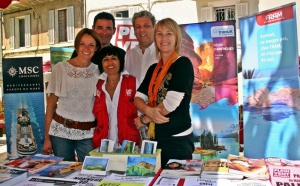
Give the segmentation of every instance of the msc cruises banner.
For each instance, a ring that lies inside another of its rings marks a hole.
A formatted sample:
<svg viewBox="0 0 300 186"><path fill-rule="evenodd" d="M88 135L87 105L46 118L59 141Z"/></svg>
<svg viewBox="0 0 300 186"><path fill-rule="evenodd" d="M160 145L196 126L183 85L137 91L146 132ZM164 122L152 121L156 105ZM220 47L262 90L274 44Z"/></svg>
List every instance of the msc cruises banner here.
<svg viewBox="0 0 300 186"><path fill-rule="evenodd" d="M243 86L244 124L244 156L252 158L277 157L289 159L300 159L300 111L299 69L298 58L297 33L295 3L263 12L250 17L241 18L239 21L241 34L242 50Z"/></svg>
<svg viewBox="0 0 300 186"><path fill-rule="evenodd" d="M42 57L32 57L30 58L15 58L3 59L3 81L4 99L6 134L7 149L8 159L14 159L23 156L38 153L42 153L44 134L44 117L45 113L44 109L43 76Z"/></svg>
<svg viewBox="0 0 300 186"><path fill-rule="evenodd" d="M195 77L190 108L191 115L194 128L194 141L195 147L194 158L200 158L204 160L215 158L227 158L228 154L234 154L238 155L239 151L239 128L238 107L237 84L237 67L236 44L235 21L228 21L224 22L211 22L192 24L180 25L182 36L182 44L180 54L189 57L193 64Z"/></svg>

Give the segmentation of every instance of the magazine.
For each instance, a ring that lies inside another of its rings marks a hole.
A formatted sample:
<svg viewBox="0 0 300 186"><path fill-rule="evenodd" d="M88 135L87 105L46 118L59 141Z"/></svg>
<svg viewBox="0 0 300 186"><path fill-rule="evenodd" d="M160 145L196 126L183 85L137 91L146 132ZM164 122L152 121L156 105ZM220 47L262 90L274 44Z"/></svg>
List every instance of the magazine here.
<svg viewBox="0 0 300 186"><path fill-rule="evenodd" d="M171 186L178 185L180 178L165 177L159 176L155 181L153 185L154 186Z"/></svg>
<svg viewBox="0 0 300 186"><path fill-rule="evenodd" d="M160 175L160 176L165 177L184 178L187 176L199 176L201 171L202 161L201 159L184 160L170 159L166 165L163 169Z"/></svg>
<svg viewBox="0 0 300 186"><path fill-rule="evenodd" d="M211 186L271 186L271 182L270 184L269 180L238 180L220 179L205 179L193 177L187 177L184 182L184 185L182 186L198 186L202 185Z"/></svg>
<svg viewBox="0 0 300 186"><path fill-rule="evenodd" d="M203 163L202 168L201 175L204 174L228 174L228 168L227 159L210 159L212 160L207 160Z"/></svg>
<svg viewBox="0 0 300 186"><path fill-rule="evenodd" d="M57 185L70 186L75 185L79 182L76 180L74 180L62 178L55 178L45 177L31 176L29 177L23 181L13 186L52 186Z"/></svg>
<svg viewBox="0 0 300 186"><path fill-rule="evenodd" d="M107 176L105 175L88 174L82 174L81 171L77 171L72 174L66 177L67 179L76 180L78 181L77 185L80 186L78 185L82 186L86 185L91 186L95 186L102 180Z"/></svg>
<svg viewBox="0 0 300 186"><path fill-rule="evenodd" d="M48 167L40 171L33 174L33 176L39 176L60 178L64 178L70 175L79 170L81 170L83 162L76 162L62 161L57 164L53 165L51 165Z"/></svg>
<svg viewBox="0 0 300 186"><path fill-rule="evenodd" d="M265 158L265 161L267 166L271 165L278 166L287 166L300 167L300 160L290 160L281 158L273 157L268 157L270 158Z"/></svg>
<svg viewBox="0 0 300 186"><path fill-rule="evenodd" d="M243 179L243 175L236 174L230 173L232 174L229 174L229 170L227 162L227 159L224 159L220 158L218 159L213 159L207 160L203 163L201 172L200 177L204 179L234 179L239 180Z"/></svg>
<svg viewBox="0 0 300 186"><path fill-rule="evenodd" d="M28 175L28 171L24 170L13 169L6 167L0 166L0 185L15 185L17 183L21 182L22 180L26 180L26 179Z"/></svg>
<svg viewBox="0 0 300 186"><path fill-rule="evenodd" d="M298 160L290 160L279 158L266 158L266 162L268 169L271 183L275 186L280 185L300 185L300 161Z"/></svg>
<svg viewBox="0 0 300 186"><path fill-rule="evenodd" d="M127 176L124 174L117 174L113 173L108 176L104 177L103 180L111 181L122 182L140 183L144 183L146 185L150 185L150 184L154 177L138 176Z"/></svg>
<svg viewBox="0 0 300 186"><path fill-rule="evenodd" d="M48 167L48 166L56 164L62 161L63 159L64 158L60 157L49 155L36 154L28 156L19 158L8 162L3 165L12 168L24 169L28 171L29 175L31 175L35 173Z"/></svg>
<svg viewBox="0 0 300 186"><path fill-rule="evenodd" d="M139 183L129 182L121 182L113 181L105 180L101 180L103 181L99 181L101 182L96 185L99 186L147 186L143 183Z"/></svg>
<svg viewBox="0 0 300 186"><path fill-rule="evenodd" d="M267 167L264 158L259 159L255 159L247 158L242 156L238 156L230 154L229 153L227 160L228 165L230 174L239 174L244 176L248 178L259 179L268 179L269 177Z"/></svg>

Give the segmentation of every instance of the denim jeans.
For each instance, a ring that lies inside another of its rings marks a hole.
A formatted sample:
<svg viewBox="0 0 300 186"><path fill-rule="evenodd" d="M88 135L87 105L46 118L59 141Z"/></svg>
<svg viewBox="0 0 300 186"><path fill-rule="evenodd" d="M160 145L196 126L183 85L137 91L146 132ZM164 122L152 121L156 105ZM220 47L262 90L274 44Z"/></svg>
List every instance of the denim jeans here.
<svg viewBox="0 0 300 186"><path fill-rule="evenodd" d="M87 156L88 156L90 151L92 151L94 149L92 145L92 138L79 140L72 140L58 137L54 136L50 136L50 139L52 144L52 148L55 156L63 157L64 158L63 161L75 161L75 151L76 151L78 159L79 162L83 162L86 155Z"/></svg>

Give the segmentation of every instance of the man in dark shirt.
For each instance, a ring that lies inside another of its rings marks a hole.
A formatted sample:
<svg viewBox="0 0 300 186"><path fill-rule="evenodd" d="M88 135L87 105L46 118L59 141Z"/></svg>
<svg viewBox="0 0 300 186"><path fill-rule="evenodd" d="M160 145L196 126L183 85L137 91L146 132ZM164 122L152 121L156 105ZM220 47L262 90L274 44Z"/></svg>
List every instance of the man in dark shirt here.
<svg viewBox="0 0 300 186"><path fill-rule="evenodd" d="M92 28L98 35L101 43L101 48L105 47L106 46L112 45L110 42L112 38L115 33L116 29L115 24L115 19L112 14L105 12L99 12L94 18L94 20ZM99 51L102 49L98 49L97 53L96 51L95 53L91 60L93 63L98 64L99 64ZM125 56L125 51L122 49L118 47L120 52L121 56ZM71 57L72 58L73 58L77 56L77 53L75 49Z"/></svg>

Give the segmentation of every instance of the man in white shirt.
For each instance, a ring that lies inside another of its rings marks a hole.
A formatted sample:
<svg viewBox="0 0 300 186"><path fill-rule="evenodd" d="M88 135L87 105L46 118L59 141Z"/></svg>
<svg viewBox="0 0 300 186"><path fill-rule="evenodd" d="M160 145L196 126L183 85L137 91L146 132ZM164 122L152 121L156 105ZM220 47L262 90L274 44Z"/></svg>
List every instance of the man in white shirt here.
<svg viewBox="0 0 300 186"><path fill-rule="evenodd" d="M132 75L136 77L139 84L141 84L143 80L148 69L152 64L157 63L156 52L154 41L154 26L156 22L155 17L149 12L144 10L134 14L132 18L132 23L134 28L134 32L139 44L133 48L126 52L125 59L125 69Z"/></svg>

